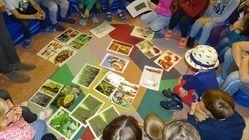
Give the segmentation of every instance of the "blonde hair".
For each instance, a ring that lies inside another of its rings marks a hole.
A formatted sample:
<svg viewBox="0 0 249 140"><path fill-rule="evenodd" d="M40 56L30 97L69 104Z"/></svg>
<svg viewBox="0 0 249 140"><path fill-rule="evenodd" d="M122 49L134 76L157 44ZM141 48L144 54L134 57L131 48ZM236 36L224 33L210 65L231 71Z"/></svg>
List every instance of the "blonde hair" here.
<svg viewBox="0 0 249 140"><path fill-rule="evenodd" d="M5 113L5 108L4 107L3 100L4 99L0 98L0 121L2 119Z"/></svg>
<svg viewBox="0 0 249 140"><path fill-rule="evenodd" d="M165 126L163 130L163 134L162 139L165 140L201 140L200 137L199 133L193 125L192 125L188 122L181 120L173 120L175 121L168 122Z"/></svg>
<svg viewBox="0 0 249 140"><path fill-rule="evenodd" d="M164 126L165 126L165 122L160 117L155 114L151 114L153 113L147 115L144 121L144 128L145 132L150 139L153 140L158 140L162 138L162 134Z"/></svg>

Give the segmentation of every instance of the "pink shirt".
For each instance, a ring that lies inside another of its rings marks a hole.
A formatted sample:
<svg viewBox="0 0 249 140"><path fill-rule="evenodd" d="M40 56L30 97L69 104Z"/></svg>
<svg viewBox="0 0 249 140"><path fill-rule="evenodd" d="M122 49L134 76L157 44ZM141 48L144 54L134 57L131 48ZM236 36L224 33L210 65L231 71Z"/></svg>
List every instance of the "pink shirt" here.
<svg viewBox="0 0 249 140"><path fill-rule="evenodd" d="M155 10L155 12L161 15L168 17L169 17L173 14L170 12L170 7L172 0L160 0Z"/></svg>
<svg viewBox="0 0 249 140"><path fill-rule="evenodd" d="M19 124L14 125L10 125L5 131L1 131L0 134L0 140L33 140L35 134L35 130L33 129L31 125L29 125L22 117L21 120L17 123Z"/></svg>

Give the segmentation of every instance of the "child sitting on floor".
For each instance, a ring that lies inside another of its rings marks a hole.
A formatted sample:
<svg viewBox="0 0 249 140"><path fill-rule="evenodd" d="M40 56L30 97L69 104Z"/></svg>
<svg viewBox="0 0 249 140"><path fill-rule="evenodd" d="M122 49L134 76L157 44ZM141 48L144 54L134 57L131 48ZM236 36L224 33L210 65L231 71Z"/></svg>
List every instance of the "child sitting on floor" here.
<svg viewBox="0 0 249 140"><path fill-rule="evenodd" d="M241 140L245 126L245 122L243 118L235 111L235 104L234 99L230 95L223 91L219 90L210 89L203 92L201 97L201 101L198 103L193 103L189 112L187 121L191 123L199 132L202 140ZM198 105L201 111L205 113L206 117L205 119L199 118L196 119L196 109L197 105Z"/></svg>
<svg viewBox="0 0 249 140"><path fill-rule="evenodd" d="M46 134L47 134L47 127L46 122L41 120L37 120L31 123L30 124L26 122L22 116L22 108L18 106L14 106L12 102L10 100L6 100L6 101L1 98L0 99L0 139L3 140L29 140L41 140L42 136Z"/></svg>
<svg viewBox="0 0 249 140"><path fill-rule="evenodd" d="M87 19L90 17L90 12L93 11L93 23L97 23L99 21L98 16L101 14L102 10L102 5L100 1L98 0L78 0L78 2L77 7L79 11L83 18L80 21L80 25L81 25L85 26L86 24Z"/></svg>
<svg viewBox="0 0 249 140"><path fill-rule="evenodd" d="M161 30L165 28L165 26L168 26L169 21L172 14L175 11L176 7L177 3L178 5L178 0L160 0L157 6L153 2L149 1L148 2L149 7L154 10L150 12L141 16L141 22L145 24L151 24L150 26L151 30L155 31L156 32Z"/></svg>
<svg viewBox="0 0 249 140"><path fill-rule="evenodd" d="M219 89L219 85L217 79L216 81L216 77L217 77L215 68L218 67L219 63L218 59L218 55L214 48L204 45L199 45L195 48L191 49L185 53L185 59L188 64L193 68L197 70L197 72L192 75L183 75L183 76L179 78L178 83L174 88L175 95L171 92L167 90L163 90L163 95L167 97L168 98L175 99L174 96L177 97L179 96L180 100L165 101L161 101L160 103L163 108L167 110L177 110L182 109L182 106L178 104L181 101L186 104L190 106L192 102L198 101L200 96L201 96L202 92L208 89Z"/></svg>

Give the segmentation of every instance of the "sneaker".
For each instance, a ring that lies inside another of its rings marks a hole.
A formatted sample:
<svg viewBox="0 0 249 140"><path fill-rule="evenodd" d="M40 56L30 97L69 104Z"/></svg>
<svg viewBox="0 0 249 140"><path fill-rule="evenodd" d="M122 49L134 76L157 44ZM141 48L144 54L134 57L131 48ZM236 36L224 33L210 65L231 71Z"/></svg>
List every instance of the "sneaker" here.
<svg viewBox="0 0 249 140"><path fill-rule="evenodd" d="M118 18L121 20L125 20L126 19L125 15L121 12L117 14Z"/></svg>
<svg viewBox="0 0 249 140"><path fill-rule="evenodd" d="M172 34L172 30L167 30L165 34L164 33L164 37L167 41L168 40L170 39Z"/></svg>
<svg viewBox="0 0 249 140"><path fill-rule="evenodd" d="M85 26L86 24L86 20L88 19L81 19L80 21L80 25Z"/></svg>
<svg viewBox="0 0 249 140"><path fill-rule="evenodd" d="M13 70L10 72L5 74L7 77L18 82L25 83L23 82L28 82L30 79L30 77L26 75L16 72L18 71Z"/></svg>
<svg viewBox="0 0 249 140"><path fill-rule="evenodd" d="M45 27L47 28L42 28L40 29L40 33L52 33L56 32L56 29L53 27Z"/></svg>
<svg viewBox="0 0 249 140"><path fill-rule="evenodd" d="M108 21L112 21L112 18L111 13L107 12L106 16L105 17L106 20Z"/></svg>
<svg viewBox="0 0 249 140"><path fill-rule="evenodd" d="M95 24L99 22L99 18L96 16L95 15L92 19L92 22Z"/></svg>
<svg viewBox="0 0 249 140"><path fill-rule="evenodd" d="M30 48L31 40L32 39L25 39L23 43L23 48L27 48L26 49Z"/></svg>
<svg viewBox="0 0 249 140"><path fill-rule="evenodd" d="M30 71L36 68L37 67L33 64L22 63L20 60L19 62L18 62L14 64L12 64L13 69L15 70L19 70Z"/></svg>
<svg viewBox="0 0 249 140"><path fill-rule="evenodd" d="M58 23L57 23L52 26L58 31L64 31L66 29L63 27Z"/></svg>
<svg viewBox="0 0 249 140"><path fill-rule="evenodd" d="M188 49L189 48L191 48L189 49L194 48L195 38L196 37L189 37L186 45Z"/></svg>
<svg viewBox="0 0 249 140"><path fill-rule="evenodd" d="M167 90L163 90L162 93L165 97L171 99L172 100L181 101L181 98L179 96L169 89Z"/></svg>
<svg viewBox="0 0 249 140"><path fill-rule="evenodd" d="M61 18L61 22L65 22L70 24L74 24L75 22L75 20L71 18Z"/></svg>
<svg viewBox="0 0 249 140"><path fill-rule="evenodd" d="M173 100L171 101L161 101L160 104L164 109L169 110L182 110L183 106L182 102Z"/></svg>
<svg viewBox="0 0 249 140"><path fill-rule="evenodd" d="M179 48L184 48L186 46L187 42L188 39L186 38L181 38L180 42L178 44Z"/></svg>

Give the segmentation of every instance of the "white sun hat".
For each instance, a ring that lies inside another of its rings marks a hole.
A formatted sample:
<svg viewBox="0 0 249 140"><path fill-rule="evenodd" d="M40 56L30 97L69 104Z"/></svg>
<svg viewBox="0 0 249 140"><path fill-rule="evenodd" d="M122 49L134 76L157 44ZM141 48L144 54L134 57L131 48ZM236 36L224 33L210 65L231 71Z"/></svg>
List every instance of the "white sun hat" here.
<svg viewBox="0 0 249 140"><path fill-rule="evenodd" d="M194 48L189 50L185 53L185 59L190 66L196 69L211 69L216 68L219 64L218 55L216 50L212 47L205 45L198 45Z"/></svg>

